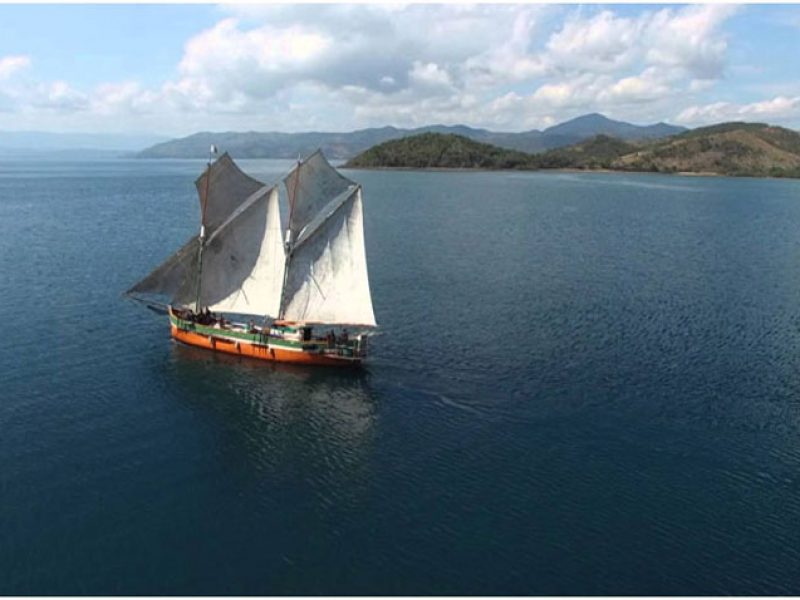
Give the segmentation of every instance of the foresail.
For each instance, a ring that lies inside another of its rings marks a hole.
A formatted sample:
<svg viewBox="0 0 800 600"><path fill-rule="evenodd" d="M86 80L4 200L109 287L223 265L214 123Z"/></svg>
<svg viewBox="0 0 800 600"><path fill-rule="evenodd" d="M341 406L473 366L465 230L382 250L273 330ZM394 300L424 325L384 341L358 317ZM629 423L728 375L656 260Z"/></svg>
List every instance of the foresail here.
<svg viewBox="0 0 800 600"><path fill-rule="evenodd" d="M324 221L314 223L315 228L311 236L303 236L293 250L286 279L283 316L286 320L319 323L376 326L369 286L364 239L362 198L360 187L356 187ZM338 194L331 194L326 198L327 206ZM342 178L349 186L349 180Z"/></svg>
<svg viewBox="0 0 800 600"><path fill-rule="evenodd" d="M329 164L321 152L317 151L301 163L283 179L286 186L290 213L289 226L292 241L297 240L303 229L332 199L343 193L351 186L356 186L355 182L344 177Z"/></svg>
<svg viewBox="0 0 800 600"><path fill-rule="evenodd" d="M250 177L240 170L226 152L208 168L195 182L201 206L203 225L206 231L206 235L210 235L217 227L227 220L234 211L249 197L265 185Z"/></svg>
<svg viewBox="0 0 800 600"><path fill-rule="evenodd" d="M198 237L193 237L184 246L126 292L127 295L144 299L157 299L187 306L194 301L194 292L196 284L197 262L199 243Z"/></svg>
<svg viewBox="0 0 800 600"><path fill-rule="evenodd" d="M207 240L203 250L201 287L199 303L200 307L207 307L216 312L277 316L279 310L285 258L282 240L277 188L263 187L244 202Z"/></svg>

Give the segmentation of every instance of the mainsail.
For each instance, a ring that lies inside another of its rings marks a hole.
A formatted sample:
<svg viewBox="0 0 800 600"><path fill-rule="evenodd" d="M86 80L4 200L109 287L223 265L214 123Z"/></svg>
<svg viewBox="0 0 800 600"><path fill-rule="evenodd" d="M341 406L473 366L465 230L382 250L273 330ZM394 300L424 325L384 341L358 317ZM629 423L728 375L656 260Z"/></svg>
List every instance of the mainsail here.
<svg viewBox="0 0 800 600"><path fill-rule="evenodd" d="M315 230L308 235L302 234L293 250L286 275L284 318L291 321L301 321L319 323L335 323L374 326L375 322L367 272L367 261L364 249L364 221L361 197L361 188L357 187L320 222Z"/></svg>
<svg viewBox="0 0 800 600"><path fill-rule="evenodd" d="M204 245L202 261L198 305L219 312L276 316L279 309L283 279L284 261L277 188L263 187L254 194L209 236Z"/></svg>
<svg viewBox="0 0 800 600"><path fill-rule="evenodd" d="M298 322L375 326L375 321L369 287L364 240L361 187L339 174L318 151L295 167L285 179L290 210L286 244L283 239L277 187L268 187L241 172L227 153L210 166L196 182L202 210L202 227L200 236L192 238L177 252L126 292L135 297L160 297L180 306L206 307L216 312L260 315Z"/></svg>
<svg viewBox="0 0 800 600"><path fill-rule="evenodd" d="M376 326L369 286L364 240L362 199L360 186L340 175L319 151L297 166L285 179L290 207L287 248L288 252L282 316L286 320L332 324Z"/></svg>

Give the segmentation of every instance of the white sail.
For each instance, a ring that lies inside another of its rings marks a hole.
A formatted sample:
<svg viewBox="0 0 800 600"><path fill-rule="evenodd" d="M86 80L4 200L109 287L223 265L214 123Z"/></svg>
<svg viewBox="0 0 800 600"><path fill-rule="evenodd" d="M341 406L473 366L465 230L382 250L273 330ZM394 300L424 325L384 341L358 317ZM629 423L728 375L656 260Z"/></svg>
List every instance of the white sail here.
<svg viewBox="0 0 800 600"><path fill-rule="evenodd" d="M262 183L243 173L226 152L217 160L195 181L201 208L201 216L207 245L221 225L231 225L231 217L251 198L260 191L267 190ZM193 306L197 298L198 266L200 251L200 239L194 236L184 246L128 291L128 295L144 299L149 297L167 301L179 306ZM224 298L221 294L220 278L212 274L212 285L208 295L215 300L201 305L211 305ZM216 262L212 252L210 258L203 257L203 278L208 270L208 264ZM229 232L216 243L218 247L223 240L230 244L231 233ZM234 281L241 274L234 274L227 280ZM252 252L255 258L258 249ZM208 251L204 247L203 255ZM255 247L251 241L250 246Z"/></svg>
<svg viewBox="0 0 800 600"><path fill-rule="evenodd" d="M128 294L152 294L170 297L172 303L221 312L279 317L287 320L313 323L376 326L369 286L365 249L361 189L357 184L342 176L317 152L303 162L285 178L291 211L289 222L290 240L284 247L277 188L267 188L241 172L226 153L196 182L203 209L204 235L193 239L149 275L129 290Z"/></svg>
<svg viewBox="0 0 800 600"><path fill-rule="evenodd" d="M178 305L187 306L195 300L197 263L199 243L199 239L195 236L188 241L184 246L126 292L127 295L137 297L152 297L162 301L172 302Z"/></svg>
<svg viewBox="0 0 800 600"><path fill-rule="evenodd" d="M241 171L226 152L209 167L195 182L201 206L201 214L202 224L205 228L206 235L210 235L217 227L227 220L232 213L249 197L263 187L264 184L250 177Z"/></svg>
<svg viewBox="0 0 800 600"><path fill-rule="evenodd" d="M365 249L361 189L357 186L345 195L336 194L328 197L320 210L307 221L308 229L299 236L293 248L289 263L284 292L284 316L286 320L316 323L376 326L369 286Z"/></svg>
<svg viewBox="0 0 800 600"><path fill-rule="evenodd" d="M288 228L291 233L291 241L297 240L303 229L331 200L356 184L339 173L328 163L321 151L318 150L292 170L284 179L288 197L289 211L290 215Z"/></svg>
<svg viewBox="0 0 800 600"><path fill-rule="evenodd" d="M199 305L217 312L277 316L279 312L285 260L282 237L277 189L264 187L249 198L207 239L203 250L201 283Z"/></svg>

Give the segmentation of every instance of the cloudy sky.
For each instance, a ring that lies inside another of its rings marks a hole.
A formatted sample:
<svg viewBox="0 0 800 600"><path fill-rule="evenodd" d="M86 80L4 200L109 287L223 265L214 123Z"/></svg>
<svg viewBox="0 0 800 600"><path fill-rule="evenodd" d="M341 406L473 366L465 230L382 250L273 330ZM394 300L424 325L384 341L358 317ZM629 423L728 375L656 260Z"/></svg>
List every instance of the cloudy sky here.
<svg viewBox="0 0 800 600"><path fill-rule="evenodd" d="M725 120L760 120L800 129L800 5L762 5L399 5L0 5L0 130L143 133L179 136L202 130L343 131L372 126L415 126L435 123L458 124L510 131L540 128L592 111L640 124L662 121L690 126Z"/></svg>

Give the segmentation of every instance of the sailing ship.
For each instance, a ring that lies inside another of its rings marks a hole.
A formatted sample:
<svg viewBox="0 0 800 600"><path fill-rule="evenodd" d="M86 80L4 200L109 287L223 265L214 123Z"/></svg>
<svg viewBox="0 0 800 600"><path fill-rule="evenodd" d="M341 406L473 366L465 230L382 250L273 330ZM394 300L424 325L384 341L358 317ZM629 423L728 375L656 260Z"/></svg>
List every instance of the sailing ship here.
<svg viewBox="0 0 800 600"><path fill-rule="evenodd" d="M227 152L209 164L195 183L200 201L201 222L199 233L125 294L169 315L171 337L181 342L215 351L273 361L321 365L350 366L361 364L367 355L368 338L376 326L369 285L364 239L362 187L339 173L319 150L296 164L283 179L288 207L288 222L282 227L279 198L279 183L268 186L242 172Z"/></svg>

